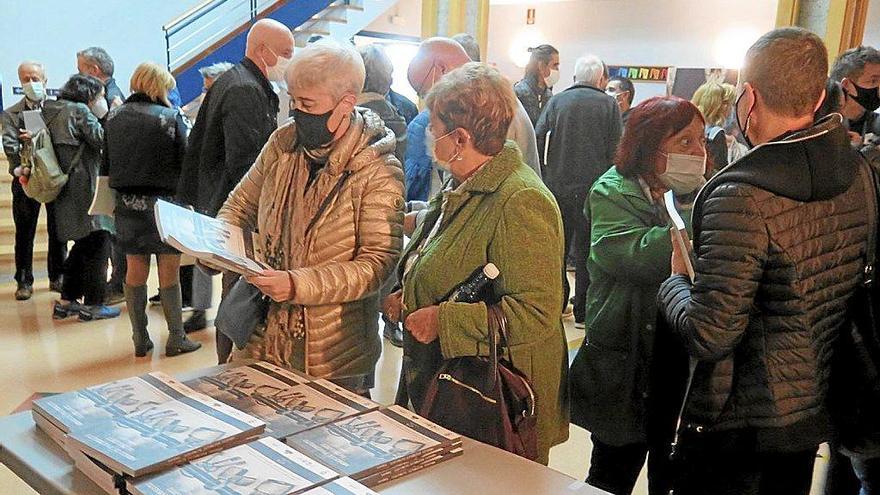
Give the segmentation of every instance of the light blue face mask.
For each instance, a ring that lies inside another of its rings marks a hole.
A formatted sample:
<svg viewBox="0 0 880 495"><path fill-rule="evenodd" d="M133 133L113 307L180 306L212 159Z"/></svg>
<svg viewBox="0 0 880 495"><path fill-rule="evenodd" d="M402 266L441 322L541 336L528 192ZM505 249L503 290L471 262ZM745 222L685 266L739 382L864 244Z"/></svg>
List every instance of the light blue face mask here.
<svg viewBox="0 0 880 495"><path fill-rule="evenodd" d="M41 102L46 96L45 88L41 81L36 81L23 84L23 90L26 97L33 102Z"/></svg>

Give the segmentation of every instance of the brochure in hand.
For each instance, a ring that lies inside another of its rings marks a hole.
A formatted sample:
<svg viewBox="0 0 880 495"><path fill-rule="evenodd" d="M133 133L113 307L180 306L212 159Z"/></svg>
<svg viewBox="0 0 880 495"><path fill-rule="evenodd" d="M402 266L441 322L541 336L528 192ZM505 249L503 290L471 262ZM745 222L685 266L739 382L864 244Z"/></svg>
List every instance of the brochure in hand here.
<svg viewBox="0 0 880 495"><path fill-rule="evenodd" d="M155 205L155 216L157 228L162 241L185 253L226 270L248 276L258 274L269 267L257 261L255 238L251 232L163 200L158 200Z"/></svg>

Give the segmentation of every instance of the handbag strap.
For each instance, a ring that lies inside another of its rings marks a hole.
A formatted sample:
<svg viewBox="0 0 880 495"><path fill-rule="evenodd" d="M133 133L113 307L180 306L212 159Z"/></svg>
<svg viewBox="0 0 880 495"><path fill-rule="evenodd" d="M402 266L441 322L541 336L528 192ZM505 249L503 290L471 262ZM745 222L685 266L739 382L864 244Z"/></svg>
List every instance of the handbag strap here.
<svg viewBox="0 0 880 495"><path fill-rule="evenodd" d="M339 180L334 187L321 203L316 213L306 228L305 232L308 233L314 226L332 201L339 192L345 182L352 173L351 169L343 171Z"/></svg>

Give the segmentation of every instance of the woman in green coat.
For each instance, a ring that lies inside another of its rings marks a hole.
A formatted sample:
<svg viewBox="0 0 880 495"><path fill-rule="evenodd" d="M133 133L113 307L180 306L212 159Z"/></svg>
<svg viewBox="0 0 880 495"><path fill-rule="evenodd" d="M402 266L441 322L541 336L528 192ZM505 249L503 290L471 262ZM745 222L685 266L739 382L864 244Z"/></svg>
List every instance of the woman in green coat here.
<svg viewBox="0 0 880 495"><path fill-rule="evenodd" d="M420 411L428 385L445 359L487 355L487 304L443 302L446 295L477 269L491 262L499 268L500 274L492 286L508 322L509 339L514 365L528 376L536 396L538 460L546 464L550 447L567 439L568 425L566 342L561 321L562 302L562 219L551 194L524 161L514 142L504 143L516 100L510 85L495 68L473 62L448 74L434 86L426 101L431 115L427 150L438 164L452 173L448 188L432 200L424 223L417 229L400 262L399 273L403 289L386 298L385 315L401 315L404 322L404 388L416 411Z"/></svg>
<svg viewBox="0 0 880 495"><path fill-rule="evenodd" d="M651 381L650 372L655 342L656 299L660 284L669 276L672 247L667 217L663 205L663 194L671 189L679 196L689 196L703 184L706 161L703 117L693 104L677 97L660 97L651 99L632 109L612 168L596 181L590 192L588 210L592 224L590 254L588 265L591 282L587 295L586 336L571 369L572 421L590 431L593 448L588 483L615 494L630 494L648 453L650 494L666 493L664 464L667 458L668 435L654 435L660 428L652 428L656 416L647 413Z"/></svg>

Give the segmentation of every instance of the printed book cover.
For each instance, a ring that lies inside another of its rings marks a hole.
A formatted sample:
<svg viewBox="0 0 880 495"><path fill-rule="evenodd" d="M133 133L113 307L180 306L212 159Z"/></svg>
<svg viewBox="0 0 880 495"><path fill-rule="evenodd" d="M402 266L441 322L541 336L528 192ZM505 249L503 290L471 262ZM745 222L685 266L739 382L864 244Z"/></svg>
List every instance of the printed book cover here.
<svg viewBox="0 0 880 495"><path fill-rule="evenodd" d="M280 495L297 494L339 477L335 472L274 439L265 438L254 442L210 455L163 473L129 483L129 491L137 495Z"/></svg>
<svg viewBox="0 0 880 495"><path fill-rule="evenodd" d="M141 412L174 399L181 395L193 392L188 387L164 373L156 372L148 374L103 384L72 392L65 393L39 399L33 402L32 409L36 419L47 420L65 433L69 432L72 428L79 427L99 421L129 414ZM43 418L36 418L37 413Z"/></svg>
<svg viewBox="0 0 880 495"><path fill-rule="evenodd" d="M185 382L194 389L262 420L267 423L265 434L275 438L281 438L346 417L377 409L377 404L324 380L317 380L307 383L295 375L284 376L257 365L251 365L227 370L217 375Z"/></svg>
<svg viewBox="0 0 880 495"><path fill-rule="evenodd" d="M378 493L350 478L341 478L329 483L309 490L303 493L303 495L378 495Z"/></svg>
<svg viewBox="0 0 880 495"><path fill-rule="evenodd" d="M224 268L243 275L253 275L261 272L267 267L258 261L252 233L219 220L160 199L155 206L155 218L160 237L164 242L191 256L220 265Z"/></svg>
<svg viewBox="0 0 880 495"><path fill-rule="evenodd" d="M77 449L105 464L116 473L137 477L164 469L227 447L250 441L264 431L265 423L244 413L206 396L192 392L191 395L181 395L174 400L129 414L99 421L71 431L67 439L68 450Z"/></svg>
<svg viewBox="0 0 880 495"><path fill-rule="evenodd" d="M416 455L423 450L460 442L460 436L433 423L401 407L393 406L387 408L344 419L288 437L286 443L342 474L356 478L382 470L383 466Z"/></svg>

